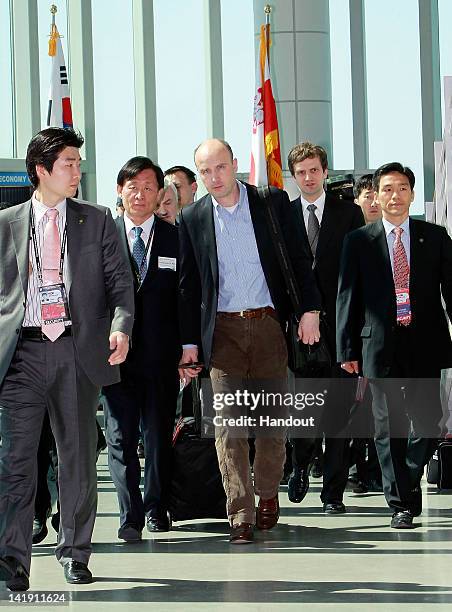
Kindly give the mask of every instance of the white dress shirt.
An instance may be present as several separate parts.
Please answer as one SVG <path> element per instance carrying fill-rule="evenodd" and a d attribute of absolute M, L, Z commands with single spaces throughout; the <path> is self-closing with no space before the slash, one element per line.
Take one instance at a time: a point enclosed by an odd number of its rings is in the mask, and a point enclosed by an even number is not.
<path fill-rule="evenodd" d="M 39 294 L 39 288 L 40 284 L 37 271 L 36 259 L 33 240 L 30 229 L 29 256 L 29 275 L 24 319 L 23 324 L 24 327 L 41 327 L 42 323 L 41 316 L 41 308 Z M 35 198 L 37 197 L 33 193 L 32 200 L 32 205 L 34 216 L 39 259 L 42 267 L 43 258 L 42 255 L 44 232 L 46 221 L 45 213 L 50 208 Z M 57 224 L 61 243 L 66 223 L 66 198 L 52 208 L 58 210 Z M 67 242 L 66 240 L 63 270 L 63 284 L 67 281 L 68 270 L 67 253 Z M 70 321 L 66 321 L 64 325 L 70 325 Z"/>
<path fill-rule="evenodd" d="M 325 204 L 326 194 L 324 190 L 319 198 L 313 202 L 309 202 L 300 195 L 300 200 L 302 205 L 304 224 L 305 222 L 306 232 L 308 231 L 308 225 L 309 211 L 307 208 L 310 204 L 314 204 L 317 208 L 314 213 L 319 221 L 319 225 L 321 226 L 322 220 Z"/>
<path fill-rule="evenodd" d="M 136 225 L 128 216 L 126 211 L 123 216 L 128 243 L 129 248 L 131 255 L 133 250 L 133 242 L 135 238 L 135 233 L 133 229 L 135 227 L 141 227 L 142 229 L 141 237 L 146 248 L 146 246 L 149 238 L 152 232 L 152 238 L 146 255 L 147 267 L 149 269 L 149 263 L 152 246 L 153 238 L 152 228 L 154 223 L 154 215 L 152 215 L 145 221 L 140 225 Z"/>

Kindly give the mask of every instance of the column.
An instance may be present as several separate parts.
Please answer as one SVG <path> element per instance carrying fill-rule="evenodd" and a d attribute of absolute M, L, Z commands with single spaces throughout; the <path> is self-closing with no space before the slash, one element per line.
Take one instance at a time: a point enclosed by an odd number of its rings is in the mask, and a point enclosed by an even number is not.
<path fill-rule="evenodd" d="M 350 14 L 351 71 L 352 85 L 352 106 L 353 128 L 354 168 L 358 170 L 367 170 L 369 166 L 368 155 L 368 133 L 367 110 L 367 82 L 366 61 L 364 4 L 363 0 L 349 0 Z"/>
<path fill-rule="evenodd" d="M 432 201 L 435 186 L 434 171 L 434 142 L 442 139 L 441 114 L 441 91 L 440 68 L 439 33 L 438 0 L 418 0 L 419 10 L 420 58 L 421 79 L 422 121 L 423 143 L 424 187 L 424 201 Z"/>
<path fill-rule="evenodd" d="M 30 140 L 40 129 L 40 109 L 38 23 L 37 0 L 12 0 L 11 7 L 13 90 L 14 141 L 13 152 L 13 157 L 25 158 L 27 146 Z"/>
<path fill-rule="evenodd" d="M 220 0 L 204 0 L 204 26 L 206 45 L 206 77 L 207 115 L 207 133 L 208 137 L 224 138 L 223 82 L 222 57 L 221 20 L 221 13 Z"/>
<path fill-rule="evenodd" d="M 154 160 L 158 159 L 156 104 L 155 56 L 154 45 L 154 25 L 153 0 L 132 0 L 133 22 L 134 65 L 136 138 L 136 154 L 149 157 Z"/>

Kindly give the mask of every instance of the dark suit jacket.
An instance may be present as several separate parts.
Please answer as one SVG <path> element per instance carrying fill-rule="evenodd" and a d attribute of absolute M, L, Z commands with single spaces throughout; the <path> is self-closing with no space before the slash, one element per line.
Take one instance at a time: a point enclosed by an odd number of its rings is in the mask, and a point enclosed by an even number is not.
<path fill-rule="evenodd" d="M 337 356 L 339 361 L 362 361 L 364 375 L 373 378 L 388 377 L 393 358 L 395 342 L 396 310 L 395 291 L 389 253 L 383 223 L 379 221 L 351 233 L 345 240 L 341 263 L 337 307 Z M 450 367 L 452 363 L 452 345 L 446 317 L 441 300 L 441 293 L 450 319 L 452 315 L 452 242 L 445 228 L 419 220 L 410 219 L 410 297 L 412 317 L 412 333 L 417 349 L 412 357 L 414 377 L 438 376 L 441 369 Z"/>
<path fill-rule="evenodd" d="M 315 261 L 313 261 L 313 268 L 316 281 L 321 295 L 323 315 L 327 324 L 327 339 L 333 359 L 336 353 L 335 341 L 336 329 L 336 302 L 340 260 L 344 238 L 347 233 L 364 225 L 365 221 L 361 208 L 354 203 L 336 198 L 327 193 L 320 229 Z M 303 248 L 312 260 L 312 254 L 309 245 L 300 197 L 292 202 L 296 209 Z"/>
<path fill-rule="evenodd" d="M 202 345 L 204 362 L 208 365 L 210 358 L 217 310 L 219 277 L 212 200 L 210 195 L 206 195 L 198 201 L 182 210 L 180 217 L 180 297 L 179 303 L 182 343 Z M 287 293 L 285 281 L 280 269 L 265 215 L 264 202 L 260 201 L 256 187 L 246 185 L 252 221 L 261 263 L 266 281 L 283 329 L 292 311 L 292 307 Z M 271 196 L 274 209 L 279 219 L 287 247 L 302 294 L 303 312 L 311 310 L 319 309 L 320 300 L 308 257 L 300 247 L 295 226 L 294 208 L 290 206 L 287 193 L 271 187 Z"/>
<path fill-rule="evenodd" d="M 146 378 L 147 373 L 157 368 L 168 367 L 176 369 L 180 357 L 181 347 L 179 334 L 177 300 L 178 292 L 178 262 L 179 258 L 178 229 L 174 226 L 154 216 L 155 227 L 148 269 L 143 282 L 140 287 L 134 273 L 135 315 L 131 346 L 127 359 L 121 367 L 122 378 L 135 375 Z M 124 253 L 133 273 L 134 263 L 128 245 L 123 217 L 118 217 L 115 221 Z M 158 267 L 158 257 L 169 257 L 176 259 L 176 271 Z"/>
<path fill-rule="evenodd" d="M 100 386 L 119 382 L 119 367 L 108 365 L 108 359 L 111 353 L 108 339 L 111 332 L 119 330 L 131 336 L 133 320 L 133 294 L 132 279 L 121 250 L 110 211 L 104 207 L 79 200 L 68 199 L 66 216 L 67 226 L 67 253 L 69 277 L 66 281 L 74 342 L 79 362 L 94 385 Z M 30 214 L 31 200 L 0 212 L 0 385 L 3 380 L 15 351 L 24 317 L 29 273 Z"/>

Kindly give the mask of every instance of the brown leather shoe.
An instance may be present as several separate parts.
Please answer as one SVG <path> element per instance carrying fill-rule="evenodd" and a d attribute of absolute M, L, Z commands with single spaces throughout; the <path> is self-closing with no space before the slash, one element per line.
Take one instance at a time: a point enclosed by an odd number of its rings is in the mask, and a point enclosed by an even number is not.
<path fill-rule="evenodd" d="M 233 525 L 230 530 L 230 537 L 229 539 L 231 544 L 245 544 L 254 542 L 253 525 L 249 523 L 238 523 L 240 524 Z"/>
<path fill-rule="evenodd" d="M 278 494 L 276 496 L 270 499 L 265 500 L 261 498 L 258 505 L 257 510 L 257 521 L 256 521 L 258 529 L 265 530 L 271 529 L 277 524 L 279 517 L 279 507 Z"/>

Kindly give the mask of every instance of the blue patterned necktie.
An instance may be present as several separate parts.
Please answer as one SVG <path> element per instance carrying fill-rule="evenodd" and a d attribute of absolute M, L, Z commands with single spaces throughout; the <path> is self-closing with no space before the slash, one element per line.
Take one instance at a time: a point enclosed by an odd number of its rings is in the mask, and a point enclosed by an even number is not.
<path fill-rule="evenodd" d="M 140 280 L 142 283 L 146 275 L 147 269 L 147 263 L 145 255 L 145 245 L 143 240 L 141 237 L 143 230 L 141 227 L 132 227 L 135 235 L 132 245 L 132 254 L 137 266 L 139 273 Z"/>

